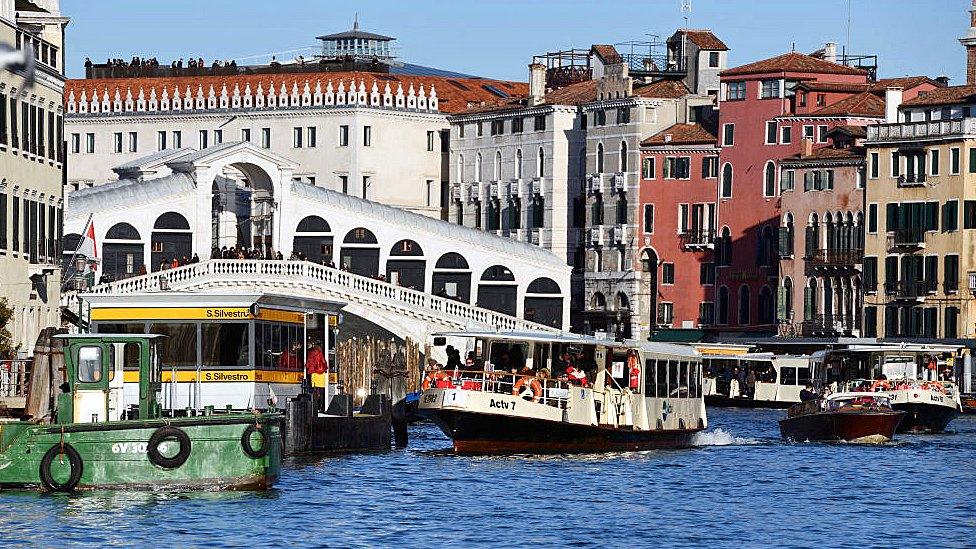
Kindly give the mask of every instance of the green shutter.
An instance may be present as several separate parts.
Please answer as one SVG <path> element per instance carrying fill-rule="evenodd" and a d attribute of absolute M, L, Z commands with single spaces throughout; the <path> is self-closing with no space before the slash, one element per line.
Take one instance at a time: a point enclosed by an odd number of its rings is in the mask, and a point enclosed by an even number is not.
<path fill-rule="evenodd" d="M 782 322 L 788 321 L 787 314 L 787 297 L 786 288 L 780 285 L 777 290 L 777 319 Z"/>
<path fill-rule="evenodd" d="M 804 320 L 811 320 L 813 312 L 812 313 L 813 301 L 813 293 L 812 288 L 806 287 L 804 289 Z"/>
<path fill-rule="evenodd" d="M 897 230 L 898 226 L 899 203 L 888 203 L 886 206 L 886 231 L 892 231 Z"/>
<path fill-rule="evenodd" d="M 938 202 L 927 202 L 925 205 L 925 223 L 924 225 L 926 230 L 939 230 L 939 214 L 938 210 L 939 206 Z"/>
<path fill-rule="evenodd" d="M 968 169 L 969 173 L 976 173 L 976 148 L 969 148 L 969 160 Z"/>

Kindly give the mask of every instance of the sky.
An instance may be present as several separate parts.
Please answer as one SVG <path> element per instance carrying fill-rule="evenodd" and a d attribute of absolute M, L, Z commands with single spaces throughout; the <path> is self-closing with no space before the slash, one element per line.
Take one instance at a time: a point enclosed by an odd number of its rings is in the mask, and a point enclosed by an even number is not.
<path fill-rule="evenodd" d="M 164 64 L 177 58 L 234 59 L 245 65 L 248 57 L 278 53 L 279 60 L 294 57 L 293 50 L 318 44 L 315 36 L 350 29 L 357 10 L 361 29 L 397 37 L 397 55 L 405 61 L 480 76 L 525 81 L 532 55 L 569 48 L 588 48 L 591 44 L 646 40 L 651 33 L 666 39 L 677 28 L 685 26 L 680 0 L 452 0 L 372 0 L 365 2 L 318 0 L 61 0 L 61 12 L 72 19 L 67 29 L 68 77 L 82 77 L 85 56 L 99 63 L 108 58 L 157 57 Z M 965 51 L 957 41 L 969 28 L 969 0 L 820 0 L 812 3 L 787 0 L 693 0 L 688 27 L 709 28 L 730 47 L 730 67 L 795 50 L 809 54 L 830 40 L 848 48 L 850 53 L 879 55 L 879 76 L 888 77 L 923 74 L 931 76 L 949 75 L 953 84 L 965 83 Z M 848 4 L 852 16 L 848 43 Z"/>

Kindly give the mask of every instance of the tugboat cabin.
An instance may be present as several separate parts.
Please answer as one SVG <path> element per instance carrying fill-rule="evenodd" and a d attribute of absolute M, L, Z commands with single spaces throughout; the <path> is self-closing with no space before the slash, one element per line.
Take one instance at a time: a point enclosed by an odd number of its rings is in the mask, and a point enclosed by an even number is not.
<path fill-rule="evenodd" d="M 65 341 L 65 381 L 57 398 L 57 424 L 94 423 L 132 419 L 155 419 L 161 416 L 159 401 L 162 392 L 160 357 L 160 343 L 166 336 L 154 334 L 135 335 L 131 334 L 80 334 L 54 336 Z M 124 377 L 126 369 L 137 372 L 139 378 L 137 400 L 133 399 L 130 410 L 125 410 Z"/>
<path fill-rule="evenodd" d="M 212 406 L 222 409 L 229 405 L 234 410 L 266 409 L 300 393 L 305 374 L 306 354 L 312 345 L 320 346 L 329 365 L 335 365 L 335 345 L 340 309 L 344 303 L 260 293 L 157 292 L 125 295 L 87 294 L 80 296 L 90 308 L 92 332 L 99 334 L 156 334 L 168 336 L 160 352 L 162 392 L 160 402 L 165 408 L 190 411 Z M 137 402 L 140 373 L 132 360 L 125 358 L 123 405 Z M 335 393 L 334 374 L 328 381 L 323 374 L 314 374 L 310 380 L 312 385 L 326 388 L 326 399 Z"/>

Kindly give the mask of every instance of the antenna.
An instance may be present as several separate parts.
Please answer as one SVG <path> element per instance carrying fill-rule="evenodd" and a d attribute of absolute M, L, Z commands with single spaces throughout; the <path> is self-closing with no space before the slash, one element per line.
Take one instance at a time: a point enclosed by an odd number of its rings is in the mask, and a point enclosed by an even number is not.
<path fill-rule="evenodd" d="M 681 10 L 683 14 L 683 17 L 685 21 L 685 27 L 689 29 L 689 20 L 692 9 L 691 0 L 681 0 Z"/>
<path fill-rule="evenodd" d="M 847 37 L 845 47 L 845 54 L 850 51 L 851 34 L 852 18 L 851 14 L 852 10 L 852 0 L 848 0 L 848 7 L 847 30 Z"/>

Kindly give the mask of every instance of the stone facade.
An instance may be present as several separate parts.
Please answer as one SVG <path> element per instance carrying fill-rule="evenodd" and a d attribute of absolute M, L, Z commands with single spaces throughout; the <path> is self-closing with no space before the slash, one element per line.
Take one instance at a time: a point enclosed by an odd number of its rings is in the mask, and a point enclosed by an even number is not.
<path fill-rule="evenodd" d="M 3 0 L 0 4 L 0 41 L 21 48 L 33 48 L 36 60 L 33 83 L 28 83 L 22 71 L 0 71 L 0 219 L 0 297 L 6 298 L 14 313 L 11 332 L 20 357 L 29 356 L 41 328 L 60 326 L 60 267 L 63 151 L 62 147 L 63 36 L 68 20 L 60 15 L 57 2 L 47 1 L 40 5 Z"/>

